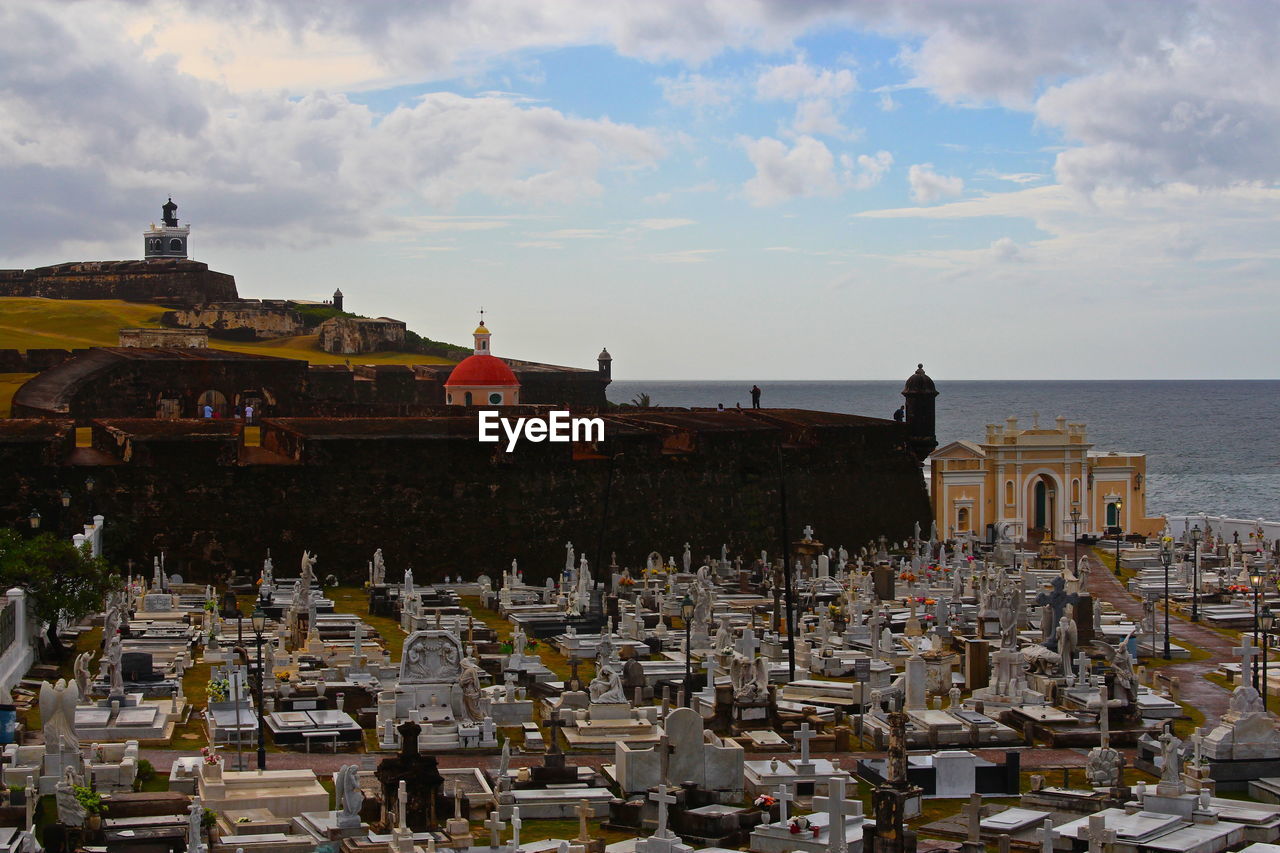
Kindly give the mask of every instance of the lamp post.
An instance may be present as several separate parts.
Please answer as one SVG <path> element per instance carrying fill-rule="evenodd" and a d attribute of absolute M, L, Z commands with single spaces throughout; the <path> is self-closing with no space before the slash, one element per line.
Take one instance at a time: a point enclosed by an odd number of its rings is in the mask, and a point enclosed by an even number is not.
<path fill-rule="evenodd" d="M 1121 513 L 1123 504 L 1122 500 L 1117 500 L 1115 504 L 1116 510 L 1116 525 L 1115 536 L 1116 538 L 1115 575 L 1120 576 L 1121 544 L 1121 538 L 1123 530 L 1122 517 Z"/>
<path fill-rule="evenodd" d="M 33 531 L 38 531 L 41 525 L 42 517 L 38 510 L 33 508 L 28 516 L 28 520 L 30 527 Z"/>
<path fill-rule="evenodd" d="M 1170 629 L 1170 603 L 1169 572 L 1173 556 L 1173 538 L 1167 536 L 1162 538 L 1161 551 L 1161 560 L 1164 570 L 1164 589 L 1165 625 L 1163 654 L 1164 660 L 1171 660 Z"/>
<path fill-rule="evenodd" d="M 264 693 L 263 634 L 266 623 L 266 614 L 262 609 L 256 608 L 253 612 L 251 618 L 251 625 L 256 638 L 257 648 L 257 686 L 258 690 L 257 705 L 258 720 L 257 747 L 257 754 L 258 770 L 266 770 L 265 730 L 264 711 Z"/>
<path fill-rule="evenodd" d="M 1261 590 L 1264 577 L 1260 569 L 1256 569 L 1249 575 L 1254 595 L 1254 619 L 1253 640 L 1255 648 L 1259 646 L 1261 637 L 1260 630 L 1261 630 L 1260 621 Z M 1260 681 L 1258 669 L 1254 666 L 1252 674 L 1252 686 L 1258 691 Z"/>
<path fill-rule="evenodd" d="M 62 535 L 69 532 L 66 528 L 67 524 L 68 512 L 72 499 L 72 495 L 69 489 L 65 488 L 61 490 L 59 497 L 61 507 L 61 511 L 59 517 L 59 534 Z"/>
<path fill-rule="evenodd" d="M 1073 573 L 1077 571 L 1079 566 L 1079 557 L 1078 548 L 1079 544 L 1078 529 L 1082 514 L 1080 509 L 1079 502 L 1074 502 L 1070 514 L 1073 530 L 1073 564 L 1072 569 Z"/>
<path fill-rule="evenodd" d="M 692 676 L 691 655 L 691 625 L 695 608 L 692 600 L 686 591 L 680 605 L 682 618 L 685 630 L 685 654 L 686 660 L 684 684 L 685 706 L 691 708 L 691 680 Z"/>
<path fill-rule="evenodd" d="M 1274 614 L 1269 606 L 1264 606 L 1260 616 L 1260 623 L 1263 634 L 1262 657 L 1262 684 L 1261 691 L 1264 709 L 1267 709 L 1267 697 L 1268 689 L 1267 670 L 1269 637 L 1274 624 Z"/>
<path fill-rule="evenodd" d="M 96 507 L 93 494 L 96 483 L 94 476 L 87 476 L 84 482 L 84 486 L 89 500 L 90 522 L 95 514 Z"/>
<path fill-rule="evenodd" d="M 1200 587 L 1199 570 L 1198 544 L 1202 537 L 1202 531 L 1199 525 L 1195 525 L 1190 533 L 1193 549 L 1192 567 L 1193 583 L 1192 622 L 1199 622 L 1198 600 Z"/>

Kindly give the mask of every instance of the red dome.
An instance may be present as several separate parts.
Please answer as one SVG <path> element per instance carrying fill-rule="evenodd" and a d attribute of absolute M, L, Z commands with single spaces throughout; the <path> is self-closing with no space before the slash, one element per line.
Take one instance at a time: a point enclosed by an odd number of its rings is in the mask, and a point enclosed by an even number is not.
<path fill-rule="evenodd" d="M 519 386 L 519 383 L 509 366 L 500 358 L 485 354 L 475 354 L 465 359 L 457 365 L 446 382 L 444 387 L 459 386 Z"/>

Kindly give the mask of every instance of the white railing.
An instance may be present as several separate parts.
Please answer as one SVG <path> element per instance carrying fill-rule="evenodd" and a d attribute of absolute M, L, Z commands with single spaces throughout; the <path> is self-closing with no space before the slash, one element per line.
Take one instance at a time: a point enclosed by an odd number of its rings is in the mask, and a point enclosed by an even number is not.
<path fill-rule="evenodd" d="M 1271 543 L 1280 538 L 1280 521 L 1267 521 L 1260 519 L 1241 519 L 1203 514 L 1165 516 L 1170 534 L 1177 539 L 1183 539 L 1197 525 L 1204 534 L 1212 533 L 1219 541 L 1231 541 L 1237 533 L 1242 545 L 1256 544 L 1259 533 L 1265 542 Z"/>

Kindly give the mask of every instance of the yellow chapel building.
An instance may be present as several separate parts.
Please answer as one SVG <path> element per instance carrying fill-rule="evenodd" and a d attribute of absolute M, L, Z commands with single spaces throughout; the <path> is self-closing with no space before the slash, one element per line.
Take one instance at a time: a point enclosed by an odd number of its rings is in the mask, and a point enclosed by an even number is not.
<path fill-rule="evenodd" d="M 1146 456 L 1140 453 L 1096 451 L 1087 440 L 1085 425 L 1058 417 L 1053 428 L 1040 428 L 1037 416 L 1031 429 L 1019 429 L 1017 417 L 1009 417 L 1003 426 L 988 423 L 983 443 L 961 440 L 945 445 L 930 455 L 930 493 L 939 533 L 948 538 L 971 536 L 986 540 L 992 533 L 1018 542 L 1047 532 L 1056 539 L 1071 539 L 1074 526 L 1082 536 L 1112 533 L 1156 535 L 1165 527 L 1165 519 L 1147 517 L 1145 506 Z M 1073 526 L 1073 509 L 1080 513 Z"/>

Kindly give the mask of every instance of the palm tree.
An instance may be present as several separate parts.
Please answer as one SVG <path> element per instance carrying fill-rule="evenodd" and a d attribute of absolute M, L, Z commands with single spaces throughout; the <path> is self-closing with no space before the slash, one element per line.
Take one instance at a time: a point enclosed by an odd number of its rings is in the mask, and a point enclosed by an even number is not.
<path fill-rule="evenodd" d="M 638 408 L 648 408 L 652 406 L 650 395 L 647 393 L 642 392 L 635 397 L 631 402 L 632 405 Z"/>

